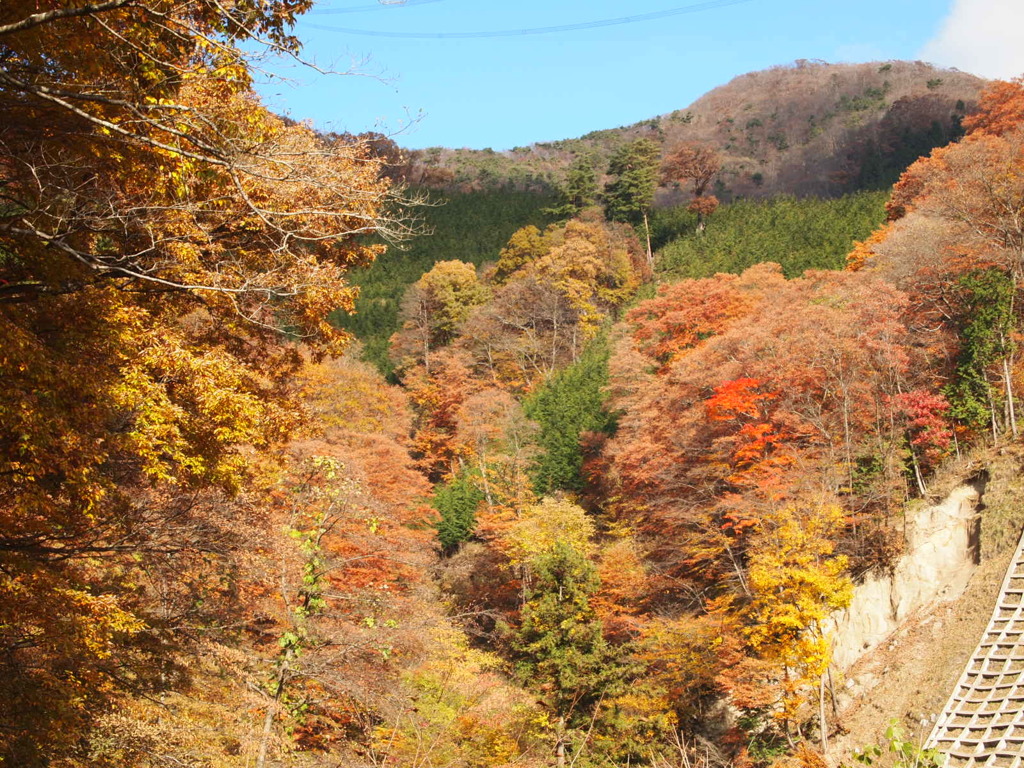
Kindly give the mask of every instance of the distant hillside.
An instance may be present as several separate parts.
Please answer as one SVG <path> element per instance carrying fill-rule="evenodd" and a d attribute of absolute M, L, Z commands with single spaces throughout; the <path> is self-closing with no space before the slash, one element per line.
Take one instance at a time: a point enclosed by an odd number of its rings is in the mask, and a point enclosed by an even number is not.
<path fill-rule="evenodd" d="M 778 194 L 833 196 L 852 191 L 886 187 L 913 159 L 958 136 L 961 116 L 971 111 L 984 80 L 963 72 L 938 68 L 921 62 L 892 61 L 861 64 L 838 64 L 801 60 L 795 63 L 743 75 L 709 92 L 688 107 L 626 127 L 596 131 L 579 138 L 516 148 L 510 151 L 434 148 L 409 152 L 410 166 L 407 177 L 411 182 L 467 191 L 505 186 L 523 190 L 549 190 L 559 182 L 573 157 L 590 153 L 600 174 L 617 146 L 640 137 L 648 137 L 667 148 L 682 142 L 703 142 L 715 146 L 726 160 L 714 193 L 725 201 L 740 196 L 762 197 Z M 658 195 L 661 204 L 678 202 L 679 192 L 663 188 Z"/>

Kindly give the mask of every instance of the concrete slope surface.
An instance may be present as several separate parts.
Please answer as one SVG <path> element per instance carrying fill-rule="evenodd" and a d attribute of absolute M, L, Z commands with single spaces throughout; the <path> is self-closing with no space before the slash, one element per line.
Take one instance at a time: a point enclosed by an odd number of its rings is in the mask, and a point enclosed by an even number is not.
<path fill-rule="evenodd" d="M 947 765 L 955 768 L 981 766 L 996 768 L 1020 768 L 1024 763 L 1024 534 L 1022 536 L 1007 571 L 989 623 L 926 743 L 927 747 L 936 748 L 947 757 Z"/>

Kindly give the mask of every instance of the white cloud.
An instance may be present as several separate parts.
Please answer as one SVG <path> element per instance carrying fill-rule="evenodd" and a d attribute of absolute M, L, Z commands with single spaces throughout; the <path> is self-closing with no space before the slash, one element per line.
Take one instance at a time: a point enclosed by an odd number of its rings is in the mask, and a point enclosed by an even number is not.
<path fill-rule="evenodd" d="M 923 47 L 919 55 L 921 59 L 945 66 L 953 67 L 985 77 L 1006 79 L 1024 74 L 1024 0 L 953 0 L 953 5 L 938 34 Z"/>

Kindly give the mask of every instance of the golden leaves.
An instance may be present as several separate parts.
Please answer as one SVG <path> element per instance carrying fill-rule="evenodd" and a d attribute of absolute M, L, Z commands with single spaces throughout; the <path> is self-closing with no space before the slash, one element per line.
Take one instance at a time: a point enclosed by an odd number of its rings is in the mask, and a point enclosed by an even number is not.
<path fill-rule="evenodd" d="M 564 545 L 586 556 L 593 552 L 594 523 L 581 507 L 566 500 L 546 497 L 537 504 L 523 508 L 519 514 L 497 538 L 496 544 L 505 554 L 513 566 L 528 565 L 552 550 L 556 544 Z"/>
<path fill-rule="evenodd" d="M 852 583 L 846 572 L 846 557 L 833 555 L 836 538 L 846 514 L 836 503 L 801 502 L 785 506 L 765 517 L 750 547 L 748 581 L 754 600 L 746 611 L 748 624 L 744 631 L 749 647 L 763 660 L 772 663 L 783 682 L 781 708 L 776 715 L 783 720 L 794 719 L 809 689 L 827 670 L 831 656 L 831 642 L 821 626 L 831 612 L 847 606 L 852 596 Z"/>
<path fill-rule="evenodd" d="M 285 28 L 307 2 L 241 0 L 226 7 L 204 0 L 174 4 L 144 0 L 103 12 L 90 11 L 4 37 L 8 58 L 0 94 L 5 131 L 0 160 L 9 212 L 0 240 L 0 478 L 0 681 L 0 719 L 32 730 L 16 760 L 27 765 L 77 749 L 92 717 L 108 706 L 118 685 L 133 685 L 145 658 L 169 638 L 176 610 L 202 612 L 203 596 L 227 589 L 233 575 L 217 568 L 231 534 L 232 494 L 271 487 L 280 469 L 272 452 L 293 433 L 303 416 L 288 379 L 300 362 L 291 340 L 302 338 L 316 355 L 341 348 L 348 337 L 328 323 L 328 313 L 353 306 L 345 270 L 372 261 L 383 249 L 372 237 L 399 233 L 403 225 L 383 212 L 392 197 L 377 160 L 346 142 L 332 142 L 268 113 L 251 90 L 247 59 L 235 43 L 253 35 L 291 47 Z M 33 16 L 39 9 L 28 1 L 4 4 L 5 19 Z M 399 479 L 413 495 L 427 492 L 407 467 Z M 0 734 L 0 752 L 7 752 L 13 730 Z M 384 472 L 366 460 L 374 485 Z M 168 570 L 170 556 L 180 559 L 183 573 Z M 411 500 L 402 519 L 421 513 Z"/>

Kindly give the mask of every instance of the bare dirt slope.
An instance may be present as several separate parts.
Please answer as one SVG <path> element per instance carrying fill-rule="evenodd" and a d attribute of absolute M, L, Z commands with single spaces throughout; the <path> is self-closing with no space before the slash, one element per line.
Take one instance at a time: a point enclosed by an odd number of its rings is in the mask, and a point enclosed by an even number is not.
<path fill-rule="evenodd" d="M 880 741 L 890 721 L 897 719 L 914 739 L 923 743 L 932 728 L 936 715 L 942 710 L 989 621 L 1005 573 L 1024 523 L 1024 475 L 1020 450 L 1002 450 L 981 458 L 990 475 L 981 510 L 981 561 L 962 596 L 955 601 L 940 603 L 910 617 L 893 636 L 854 665 L 843 680 L 838 680 L 840 711 L 836 722 L 839 732 L 831 738 L 830 753 L 833 762 L 851 764 L 851 751 Z"/>
<path fill-rule="evenodd" d="M 841 707 L 837 724 L 846 732 L 834 737 L 830 746 L 834 758 L 848 762 L 851 751 L 879 740 L 891 720 L 896 718 L 916 740 L 923 742 L 933 725 L 935 715 L 942 710 L 988 622 L 1011 552 L 981 563 L 962 597 L 955 602 L 938 604 L 930 611 L 915 615 L 888 641 L 853 666 L 843 681 L 836 681 L 843 690 L 839 697 Z"/>

